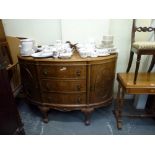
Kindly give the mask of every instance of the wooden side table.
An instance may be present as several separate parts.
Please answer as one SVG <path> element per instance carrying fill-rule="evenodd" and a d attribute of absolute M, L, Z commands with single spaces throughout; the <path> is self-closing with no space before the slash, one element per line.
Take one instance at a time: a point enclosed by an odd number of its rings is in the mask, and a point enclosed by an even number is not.
<path fill-rule="evenodd" d="M 139 73 L 137 77 L 137 82 L 135 85 L 133 82 L 134 77 L 134 73 L 118 73 L 117 75 L 118 87 L 117 100 L 114 111 L 115 116 L 117 124 L 117 128 L 120 129 L 122 128 L 122 120 L 123 112 L 124 102 L 124 98 L 125 94 L 155 94 L 155 73 Z M 151 114 L 144 114 L 140 115 L 137 115 L 135 116 L 142 117 L 151 117 L 155 116 L 155 115 Z M 129 114 L 125 116 L 134 116 L 136 115 Z"/>

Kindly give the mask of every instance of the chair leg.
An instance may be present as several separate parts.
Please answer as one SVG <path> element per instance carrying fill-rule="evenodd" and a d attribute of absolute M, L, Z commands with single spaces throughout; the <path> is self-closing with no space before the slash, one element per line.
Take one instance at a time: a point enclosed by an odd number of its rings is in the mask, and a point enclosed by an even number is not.
<path fill-rule="evenodd" d="M 135 71 L 134 80 L 134 84 L 136 84 L 137 77 L 140 63 L 141 57 L 141 55 L 139 54 L 137 54 L 136 68 Z"/>
<path fill-rule="evenodd" d="M 148 72 L 149 74 L 152 70 L 154 66 L 155 62 L 155 55 L 153 55 L 150 66 L 148 70 Z"/>
<path fill-rule="evenodd" d="M 130 70 L 132 64 L 134 53 L 135 52 L 131 51 L 130 54 L 128 65 L 126 72 L 128 73 Z"/>

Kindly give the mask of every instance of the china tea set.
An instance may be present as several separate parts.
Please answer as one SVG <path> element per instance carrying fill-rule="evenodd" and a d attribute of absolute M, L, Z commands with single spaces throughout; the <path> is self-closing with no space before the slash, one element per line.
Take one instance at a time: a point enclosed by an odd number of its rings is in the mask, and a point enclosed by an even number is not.
<path fill-rule="evenodd" d="M 82 58 L 91 57 L 105 56 L 109 55 L 114 51 L 116 51 L 116 49 L 113 44 L 113 36 L 109 35 L 105 35 L 107 36 L 103 36 L 103 39 L 100 44 L 95 44 L 94 40 L 93 42 L 92 40 L 85 44 L 71 44 L 70 40 L 63 44 L 61 40 L 56 40 L 55 44 L 51 45 L 36 46 L 35 41 L 32 39 L 24 39 L 20 40 L 20 46 L 19 44 L 20 50 L 21 57 L 22 56 L 30 56 L 40 58 L 48 57 L 59 58 L 70 58 L 73 54 L 74 50 L 76 50 Z"/>
<path fill-rule="evenodd" d="M 21 44 L 19 45 L 20 49 L 20 52 L 21 56 L 30 56 L 40 58 L 48 57 L 59 58 L 69 58 L 71 57 L 73 53 L 73 49 L 70 47 L 69 43 L 62 43 L 61 40 L 56 40 L 56 43 L 54 45 L 50 45 L 36 46 L 34 41 L 31 39 L 23 39 L 22 41 L 21 39 Z"/>
<path fill-rule="evenodd" d="M 78 50 L 80 55 L 82 58 L 91 57 L 106 56 L 110 55 L 110 53 L 113 53 L 111 52 L 116 51 L 116 47 L 114 47 L 113 42 L 113 36 L 111 35 L 104 35 L 103 37 L 103 41 L 102 39 L 101 43 L 97 44 L 95 44 L 95 42 L 91 40 L 90 42 L 85 45 L 83 45 L 79 44 L 78 46 L 79 50 Z"/>

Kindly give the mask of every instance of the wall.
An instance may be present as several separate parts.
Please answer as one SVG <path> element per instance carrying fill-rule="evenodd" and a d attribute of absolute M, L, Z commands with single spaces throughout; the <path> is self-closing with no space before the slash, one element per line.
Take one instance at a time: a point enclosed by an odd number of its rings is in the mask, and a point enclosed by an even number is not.
<path fill-rule="evenodd" d="M 94 39 L 96 42 L 101 41 L 103 35 L 105 35 L 109 33 L 109 26 L 110 20 L 106 19 L 107 20 L 76 20 L 72 19 L 74 20 L 63 20 L 61 21 L 62 33 L 62 39 L 63 41 L 70 40 L 74 42 L 82 43 L 86 43 L 87 42 L 91 39 Z"/>
<path fill-rule="evenodd" d="M 35 41 L 39 44 L 50 44 L 54 41 L 58 39 L 61 39 L 61 35 L 60 20 L 52 19 L 54 20 L 38 19 L 3 19 L 3 23 L 6 35 L 8 36 L 21 37 L 26 37 L 35 39 Z"/>
<path fill-rule="evenodd" d="M 107 19 L 93 20 L 89 19 L 85 20 L 76 19 L 70 20 L 65 19 L 59 20 L 51 20 L 39 19 L 35 20 L 31 19 L 31 20 L 26 19 L 24 20 L 20 19 L 12 20 L 6 19 L 2 21 L 4 22 L 3 23 L 6 35 L 11 36 L 29 37 L 35 39 L 38 44 L 50 44 L 56 40 L 61 38 L 64 42 L 65 41 L 69 40 L 73 42 L 83 43 L 88 42 L 90 38 L 94 38 L 97 42 L 102 40 L 102 36 L 108 34 L 114 35 L 114 43 L 115 45 L 118 49 L 118 58 L 116 72 L 125 72 L 127 67 L 129 57 L 131 41 L 131 34 L 132 20 L 130 19 Z M 140 71 L 145 70 L 146 70 L 146 66 L 148 65 L 149 57 L 142 57 L 143 66 L 141 63 L 140 67 Z M 146 26 L 150 25 L 150 20 L 142 20 L 137 22 L 139 23 L 138 24 Z M 138 38 L 149 38 L 149 35 L 145 36 L 146 35 L 142 35 Z M 132 66 L 131 71 L 134 71 L 135 67 L 135 62 Z M 115 83 L 115 94 L 117 91 L 117 83 Z M 133 58 L 136 59 L 136 56 Z"/>

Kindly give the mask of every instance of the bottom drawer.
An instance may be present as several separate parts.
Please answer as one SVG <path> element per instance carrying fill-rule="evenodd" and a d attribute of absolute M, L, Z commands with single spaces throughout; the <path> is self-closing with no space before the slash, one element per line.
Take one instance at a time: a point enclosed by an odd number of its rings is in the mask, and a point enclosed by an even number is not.
<path fill-rule="evenodd" d="M 82 104 L 86 104 L 86 93 L 79 93 L 71 94 L 73 93 L 68 94 L 67 92 L 67 94 L 57 93 L 47 93 L 42 95 L 43 98 L 43 102 L 47 103 L 60 104 L 70 104 L 74 105 L 77 104 L 75 105 Z"/>

